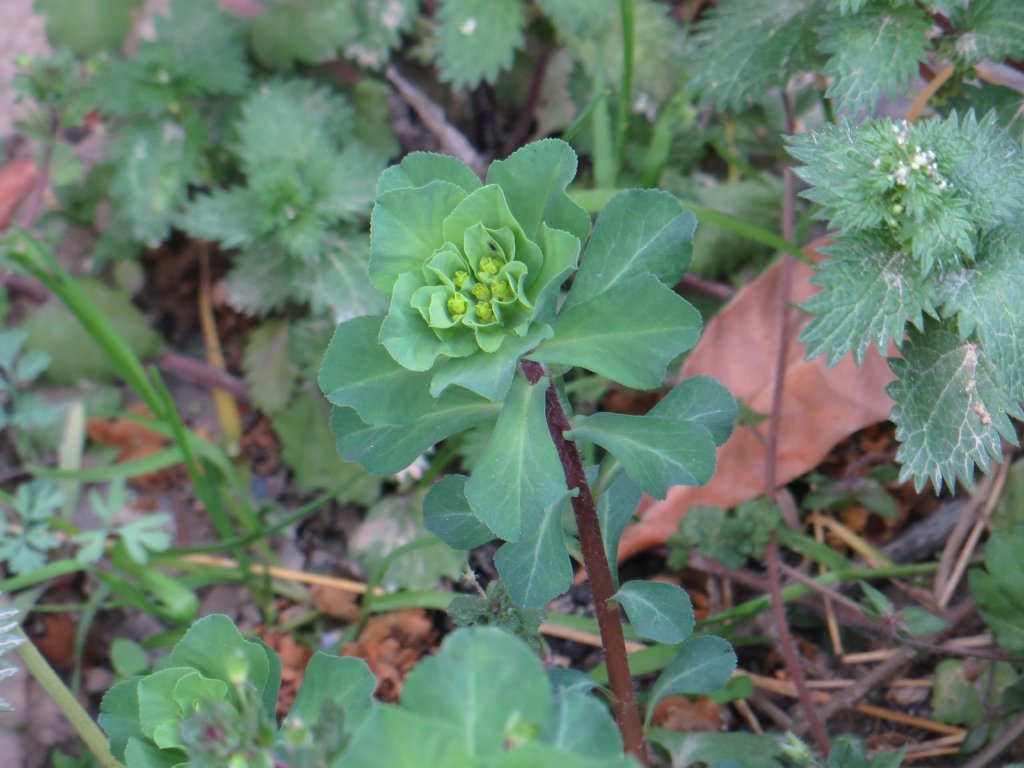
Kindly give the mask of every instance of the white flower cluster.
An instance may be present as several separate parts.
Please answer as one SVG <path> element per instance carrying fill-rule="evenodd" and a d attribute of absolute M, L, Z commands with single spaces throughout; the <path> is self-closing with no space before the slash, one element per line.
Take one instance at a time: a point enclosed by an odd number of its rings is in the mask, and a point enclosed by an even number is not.
<path fill-rule="evenodd" d="M 923 150 L 921 146 L 915 145 L 909 161 L 899 160 L 895 168 L 888 176 L 889 180 L 899 186 L 906 186 L 912 172 L 924 170 L 936 184 L 940 190 L 948 188 L 949 184 L 938 171 L 935 152 L 931 149 Z M 909 139 L 909 124 L 905 119 L 897 123 L 893 123 L 892 128 L 898 145 L 903 148 L 908 147 Z M 881 163 L 880 159 L 876 159 L 873 163 L 873 167 L 878 167 Z"/>

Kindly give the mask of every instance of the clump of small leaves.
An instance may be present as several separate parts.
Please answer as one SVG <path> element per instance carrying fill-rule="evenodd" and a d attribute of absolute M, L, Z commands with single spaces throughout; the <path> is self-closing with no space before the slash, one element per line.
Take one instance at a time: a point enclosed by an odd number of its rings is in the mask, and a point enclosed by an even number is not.
<path fill-rule="evenodd" d="M 79 532 L 72 538 L 81 546 L 75 557 L 82 563 L 95 563 L 103 556 L 105 544 L 110 537 L 116 537 L 123 546 L 129 557 L 137 563 L 144 565 L 148 562 L 150 554 L 166 550 L 171 545 L 171 536 L 165 529 L 172 517 L 166 513 L 150 513 L 122 525 L 114 525 L 115 518 L 126 506 L 127 498 L 124 478 L 119 478 L 110 484 L 105 500 L 96 490 L 89 490 L 88 498 L 94 513 L 100 518 L 101 524 L 98 528 Z"/>
<path fill-rule="evenodd" d="M 1017 443 L 1011 419 L 1024 419 L 1024 312 L 1024 162 L 1018 142 L 998 126 L 994 113 L 978 121 L 973 113 L 918 123 L 873 120 L 854 126 L 844 123 L 790 139 L 790 152 L 805 164 L 798 172 L 812 187 L 803 194 L 821 206 L 818 215 L 839 229 L 813 281 L 823 289 L 803 305 L 814 317 L 801 335 L 810 356 L 825 354 L 831 366 L 849 352 L 859 364 L 872 342 L 884 356 L 893 342 L 901 352 L 889 360 L 897 379 L 887 390 L 895 402 L 891 417 L 896 424 L 902 480 L 912 476 L 918 489 L 929 479 L 938 488 L 972 480 L 975 465 L 986 470 L 992 457 L 1001 459 L 1001 440 Z"/>
<path fill-rule="evenodd" d="M 498 579 L 488 584 L 485 594 L 478 595 L 457 595 L 448 606 L 447 613 L 456 626 L 493 626 L 520 638 L 536 653 L 540 654 L 545 646 L 539 630 L 541 623 L 546 619 L 546 612 L 541 608 L 523 608 L 513 602 L 503 582 Z"/>
<path fill-rule="evenodd" d="M 9 507 L 9 514 L 0 515 L 0 563 L 5 563 L 14 574 L 23 574 L 46 565 L 50 552 L 61 546 L 61 541 L 51 525 L 51 521 L 64 503 L 64 496 L 54 480 L 46 479 L 36 479 L 18 486 L 13 495 L 0 491 L 0 500 Z"/>
<path fill-rule="evenodd" d="M 778 527 L 780 520 L 779 510 L 773 502 L 762 497 L 742 504 L 728 511 L 716 507 L 698 506 L 691 507 L 678 524 L 678 532 L 670 536 L 667 541 L 671 549 L 667 564 L 669 568 L 677 569 L 685 567 L 693 550 L 704 556 L 715 560 L 731 568 L 738 568 L 744 565 L 748 558 L 761 558 L 772 532 Z"/>

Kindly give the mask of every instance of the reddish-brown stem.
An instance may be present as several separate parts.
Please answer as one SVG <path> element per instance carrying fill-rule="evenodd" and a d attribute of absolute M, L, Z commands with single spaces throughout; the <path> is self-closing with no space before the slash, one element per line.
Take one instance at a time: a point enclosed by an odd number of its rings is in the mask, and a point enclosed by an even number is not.
<path fill-rule="evenodd" d="M 615 592 L 610 566 L 605 550 L 595 503 L 585 472 L 581 456 L 575 443 L 565 438 L 564 432 L 572 429 L 552 382 L 546 392 L 545 410 L 548 427 L 562 466 L 568 489 L 579 491 L 571 501 L 578 530 L 584 565 L 591 585 L 613 699 L 612 707 L 616 722 L 622 735 L 626 752 L 635 756 L 643 766 L 647 765 L 647 749 L 633 688 L 619 608 L 608 603 Z M 546 373 L 542 365 L 534 361 L 522 360 L 522 370 L 531 384 L 536 384 Z"/>
<path fill-rule="evenodd" d="M 828 736 L 811 695 L 788 623 L 783 599 L 780 572 L 780 556 L 777 538 L 774 532 L 770 536 L 765 554 L 774 617 L 778 634 L 778 646 L 782 654 L 787 673 L 796 688 L 801 706 L 816 744 L 827 760 L 830 747 Z M 783 253 L 780 282 L 780 329 L 771 409 L 769 417 L 766 445 L 765 478 L 765 492 L 770 496 L 774 495 L 777 483 L 777 456 L 787 357 L 791 340 L 792 310 L 790 303 L 794 261 L 792 255 Z M 783 196 L 782 229 L 783 238 L 791 242 L 794 230 L 794 182 L 792 170 L 788 167 L 783 170 L 784 192 Z M 787 133 L 792 134 L 795 129 L 795 116 L 788 94 L 783 92 L 782 99 L 786 120 Z"/>

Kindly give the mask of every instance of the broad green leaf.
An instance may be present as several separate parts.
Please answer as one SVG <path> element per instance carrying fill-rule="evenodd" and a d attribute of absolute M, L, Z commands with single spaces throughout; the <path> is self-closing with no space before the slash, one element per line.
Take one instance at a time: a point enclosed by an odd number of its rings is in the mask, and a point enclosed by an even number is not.
<path fill-rule="evenodd" d="M 390 555 L 404 545 L 418 542 L 421 546 L 390 561 L 380 579 L 383 589 L 411 591 L 434 589 L 442 579 L 457 580 L 466 570 L 466 554 L 450 547 L 427 531 L 423 524 L 422 499 L 425 494 L 421 491 L 410 495 L 395 494 L 383 497 L 368 510 L 363 521 L 349 539 L 349 550 L 365 571 L 371 574 L 382 566 Z"/>
<path fill-rule="evenodd" d="M 177 734 L 176 728 L 183 716 L 182 709 L 173 697 L 175 685 L 187 677 L 200 677 L 196 670 L 185 667 L 171 667 L 146 676 L 140 682 L 138 688 L 139 712 L 139 722 L 142 733 L 162 749 L 169 748 L 184 748 L 184 743 Z M 227 684 L 222 680 L 213 680 L 223 687 L 218 698 L 222 698 L 227 689 Z"/>
<path fill-rule="evenodd" d="M 495 538 L 495 534 L 486 527 L 476 516 L 465 497 L 465 485 L 468 478 L 461 475 L 450 475 L 443 478 L 432 486 L 425 497 L 423 505 L 424 526 L 455 550 L 470 550 Z"/>
<path fill-rule="evenodd" d="M 1005 690 L 1021 678 L 1010 663 L 979 660 L 946 659 L 937 663 L 934 670 L 934 684 L 931 697 L 932 717 L 939 722 L 970 727 L 979 726 L 986 718 L 986 711 L 998 711 Z"/>
<path fill-rule="evenodd" d="M 896 6 L 884 0 L 874 0 L 857 13 L 850 15 L 825 14 L 820 30 L 822 38 L 819 49 L 832 56 L 821 72 L 832 79 L 825 95 L 835 100 L 838 110 L 855 114 L 865 109 L 872 110 L 880 94 L 890 98 L 905 92 L 910 78 L 917 75 L 919 62 L 924 60 L 930 45 L 927 35 L 933 23 L 927 12 L 911 4 Z"/>
<path fill-rule="evenodd" d="M 669 489 L 676 485 L 701 485 L 709 481 L 713 474 L 716 462 L 714 441 L 707 429 L 696 423 L 649 416 L 634 416 L 603 412 L 588 416 L 577 416 L 572 419 L 571 439 L 593 442 L 608 450 L 621 462 L 626 472 L 639 487 L 656 498 L 665 498 Z"/>
<path fill-rule="evenodd" d="M 1024 400 L 1024 257 L 1024 241 L 1011 236 L 1008 242 L 995 243 L 986 248 L 986 256 L 979 260 L 973 267 L 943 281 L 942 288 L 944 294 L 943 311 L 957 315 L 957 329 L 962 339 L 977 337 L 996 370 L 1001 374 L 1013 399 L 1020 401 Z"/>
<path fill-rule="evenodd" d="M 677 655 L 655 682 L 649 693 L 646 709 L 645 723 L 649 723 L 657 704 L 668 696 L 680 694 L 692 695 L 709 693 L 725 686 L 736 666 L 736 656 L 731 645 L 727 641 L 717 637 L 704 635 L 690 638 L 681 648 Z"/>
<path fill-rule="evenodd" d="M 281 443 L 281 458 L 294 474 L 293 480 L 298 488 L 309 490 L 333 488 L 343 480 L 350 480 L 351 484 L 339 498 L 368 505 L 379 496 L 380 482 L 358 466 L 340 460 L 333 447 L 335 442 L 329 427 L 328 415 L 321 396 L 303 387 L 284 409 L 267 414 Z"/>
<path fill-rule="evenodd" d="M 478 518 L 500 538 L 516 542 L 520 537 L 524 521 L 532 519 L 565 492 L 566 486 L 560 462 L 549 432 L 545 415 L 545 396 L 548 382 L 545 378 L 531 386 L 524 377 L 518 376 L 514 381 L 486 448 L 465 488 L 466 497 Z"/>
<path fill-rule="evenodd" d="M 289 337 L 287 324 L 279 320 L 271 320 L 263 323 L 252 332 L 247 342 L 242 365 L 253 404 L 265 413 L 283 409 L 292 397 L 297 381 L 298 370 L 289 356 Z"/>
<path fill-rule="evenodd" d="M 964 341 L 944 326 L 929 322 L 922 333 L 912 330 L 903 350 L 903 358 L 891 360 L 890 364 L 898 379 L 886 389 L 895 402 L 891 417 L 897 428 L 896 436 L 900 443 L 896 460 L 901 463 L 901 480 L 912 476 L 919 491 L 929 477 L 937 490 L 945 483 L 952 488 L 958 480 L 971 484 L 975 465 L 987 471 L 991 459 L 1002 459 L 1002 438 L 1017 444 L 1011 417 L 1024 420 L 1024 412 L 1006 389 L 1002 378 L 983 348 L 971 341 Z"/>
<path fill-rule="evenodd" d="M 505 543 L 494 556 L 494 562 L 513 602 L 521 607 L 542 607 L 556 597 L 568 591 L 572 581 L 572 567 L 566 547 L 565 536 L 562 524 L 562 516 L 568 494 L 563 490 L 563 495 L 547 504 L 540 516 L 532 509 L 523 509 L 522 533 L 517 541 Z"/>
<path fill-rule="evenodd" d="M 1024 561 L 1020 558 L 1021 549 L 1024 544 L 1024 527 L 1018 526 L 1010 533 L 997 532 L 991 536 L 985 547 L 985 570 L 972 570 L 969 575 L 970 590 L 978 606 L 978 611 L 995 635 L 1000 646 L 1015 654 L 1024 653 Z"/>
<path fill-rule="evenodd" d="M 398 187 L 378 196 L 371 217 L 371 255 L 369 267 L 371 281 L 386 297 L 391 295 L 393 285 L 400 275 L 406 272 L 420 273 L 424 264 L 443 243 L 442 226 L 444 219 L 468 195 L 462 187 L 447 181 L 434 181 L 421 187 Z"/>
<path fill-rule="evenodd" d="M 1000 62 L 1007 58 L 1020 58 L 1024 53 L 1024 5 L 1014 0 L 974 0 L 967 6 L 966 31 L 956 42 L 955 49 L 957 54 L 971 64 L 977 63 L 985 59 Z"/>
<path fill-rule="evenodd" d="M 339 760 L 331 765 L 350 765 L 365 768 L 422 768 L 426 766 L 443 766 L 447 768 L 474 768 L 478 765 L 460 729 L 454 724 L 440 720 L 431 713 L 419 713 L 391 706 L 378 706 L 373 710 L 354 735 L 351 743 Z"/>
<path fill-rule="evenodd" d="M 588 301 L 563 311 L 553 322 L 554 336 L 540 344 L 530 357 L 542 362 L 581 366 L 633 388 L 650 389 L 661 385 L 669 362 L 697 342 L 702 324 L 700 314 L 685 300 L 663 285 L 652 275 L 641 275 L 617 286 Z"/>
<path fill-rule="evenodd" d="M 705 427 L 710 433 L 716 445 L 722 445 L 732 433 L 738 410 L 737 401 L 719 381 L 706 376 L 696 376 L 681 381 L 657 404 L 649 411 L 647 415 L 682 421 L 692 421 Z"/>
<path fill-rule="evenodd" d="M 269 715 L 273 716 L 281 678 L 271 679 L 271 650 L 255 641 L 246 640 L 232 621 L 226 615 L 214 614 L 197 620 L 172 650 L 169 660 L 176 666 L 193 668 L 205 676 L 217 680 L 230 681 L 229 665 L 239 658 L 244 659 L 248 669 L 247 679 L 260 695 Z"/>
<path fill-rule="evenodd" d="M 633 628 L 640 637 L 667 644 L 682 643 L 694 628 L 694 617 L 692 604 L 685 590 L 676 585 L 654 581 L 635 580 L 624 583 L 612 598 L 622 606 Z"/>
<path fill-rule="evenodd" d="M 46 304 L 22 322 L 21 328 L 28 333 L 28 346 L 51 355 L 52 361 L 46 372 L 46 379 L 57 383 L 74 385 L 85 379 L 112 381 L 117 378 L 117 370 L 105 353 L 78 321 L 62 304 Z M 120 337 L 139 356 L 145 359 L 158 356 L 163 351 L 163 341 L 144 314 L 134 306 L 128 293 L 107 287 L 96 279 L 78 278 L 79 284 L 117 330 Z"/>
<path fill-rule="evenodd" d="M 128 742 L 125 754 L 126 763 L 133 768 L 181 768 L 185 763 L 185 752 L 178 750 L 161 750 L 149 741 L 138 738 L 131 737 Z"/>
<path fill-rule="evenodd" d="M 455 157 L 428 152 L 412 152 L 404 157 L 401 162 L 384 170 L 378 182 L 378 195 L 382 195 L 394 189 L 423 187 L 436 180 L 448 182 L 461 188 L 467 195 L 480 188 L 481 182 L 469 167 Z"/>
<path fill-rule="evenodd" d="M 483 761 L 491 760 L 504 750 L 510 727 L 518 730 L 543 727 L 552 713 L 553 703 L 549 682 L 539 660 L 521 641 L 497 629 L 483 627 L 474 629 L 458 629 L 447 637 L 439 653 L 422 661 L 408 677 L 403 690 L 402 705 L 410 712 L 455 725 L 470 754 Z"/>
<path fill-rule="evenodd" d="M 512 64 L 514 52 L 523 46 L 524 8 L 520 0 L 442 0 L 437 13 L 437 61 L 442 80 L 450 83 L 455 89 L 476 87 L 482 80 L 494 84 L 501 71 L 509 68 Z"/>
<path fill-rule="evenodd" d="M 741 754 L 743 756 L 742 768 L 780 768 L 792 764 L 787 761 L 776 736 L 770 735 L 757 735 L 741 732 L 719 733 L 709 731 L 699 732 L 678 732 L 649 727 L 647 734 L 651 742 L 660 746 L 670 755 L 672 768 L 687 768 L 695 763 L 716 766 Z"/>
<path fill-rule="evenodd" d="M 46 15 L 46 33 L 49 41 L 55 48 L 68 48 L 80 57 L 87 57 L 104 50 L 114 51 L 119 48 L 131 26 L 133 9 L 140 4 L 140 0 L 84 0 L 71 4 L 55 0 L 36 0 L 36 10 Z"/>
<path fill-rule="evenodd" d="M 537 242 L 542 222 L 552 228 L 566 231 L 582 241 L 587 240 L 591 225 L 590 216 L 564 192 L 575 176 L 577 165 L 577 155 L 567 143 L 559 139 L 544 139 L 524 146 L 505 159 L 493 162 L 487 172 L 487 183 L 500 185 L 511 211 L 529 239 Z"/>
<path fill-rule="evenodd" d="M 583 260 L 566 301 L 567 308 L 591 299 L 638 274 L 653 273 L 662 283 L 671 288 L 680 280 L 690 263 L 693 236 L 696 226 L 696 217 L 688 211 L 682 211 L 676 198 L 660 190 L 629 190 L 616 195 L 603 209 L 596 223 Z"/>
<path fill-rule="evenodd" d="M 613 580 L 618 585 L 617 552 L 622 533 L 632 517 L 640 501 L 642 491 L 625 472 L 620 472 L 608 488 L 601 493 L 597 501 L 597 512 L 605 550 L 611 569 Z"/>
<path fill-rule="evenodd" d="M 139 724 L 139 707 L 138 688 L 141 678 L 133 678 L 116 684 L 103 696 L 98 721 L 110 740 L 111 752 L 121 761 L 125 760 L 125 749 L 130 738 L 140 739 L 144 737 Z"/>
<path fill-rule="evenodd" d="M 456 385 L 476 393 L 496 403 L 506 398 L 521 357 L 544 339 L 549 338 L 553 332 L 548 324 L 534 323 L 523 338 L 509 334 L 496 352 L 485 354 L 475 354 L 462 358 L 452 358 L 439 367 L 430 382 L 430 394 L 436 397 L 441 395 L 449 386 Z"/>
<path fill-rule="evenodd" d="M 338 448 L 344 459 L 357 462 L 372 472 L 381 475 L 393 474 L 410 465 L 417 457 L 448 436 L 496 417 L 501 407 L 464 390 L 449 390 L 438 399 L 433 409 L 410 425 L 392 426 L 371 426 L 362 421 L 354 410 L 343 407 L 334 407 L 331 418 L 331 427 L 338 441 Z"/>
<path fill-rule="evenodd" d="M 720 3 L 704 16 L 698 27 L 698 46 L 690 58 L 693 68 L 692 86 L 700 91 L 704 101 L 712 101 L 720 108 L 739 110 L 749 101 L 764 102 L 773 88 L 785 87 L 793 74 L 815 68 L 817 60 L 815 49 L 817 38 L 815 27 L 821 15 L 821 5 L 814 0 L 727 0 Z"/>
<path fill-rule="evenodd" d="M 594 696 L 582 690 L 563 691 L 557 699 L 555 717 L 549 722 L 542 739 L 570 755 L 598 758 L 620 757 L 623 749 L 622 740 L 607 707 Z"/>
<path fill-rule="evenodd" d="M 815 316 L 801 333 L 800 342 L 807 344 L 806 355 L 809 359 L 827 353 L 827 365 L 834 366 L 850 351 L 859 366 L 873 341 L 880 354 L 885 355 L 890 341 L 901 344 L 908 321 L 919 329 L 923 327 L 925 313 L 935 315 L 935 281 L 922 274 L 916 260 L 902 252 L 879 252 L 876 239 L 849 236 L 826 249 L 830 257 L 817 268 L 811 282 L 823 288 L 800 306 Z"/>
<path fill-rule="evenodd" d="M 308 663 L 299 689 L 285 722 L 297 720 L 309 725 L 319 722 L 321 718 L 321 709 L 325 701 L 330 700 L 343 705 L 345 713 L 345 730 L 352 729 L 370 711 L 376 683 L 374 676 L 362 659 L 329 655 L 321 652 L 316 652 Z"/>
<path fill-rule="evenodd" d="M 381 317 L 359 317 L 339 325 L 326 352 L 318 378 L 318 382 L 328 401 L 334 405 L 352 407 L 366 423 L 377 425 L 394 425 L 408 423 L 432 408 L 435 402 L 429 391 L 429 374 L 407 370 L 396 362 L 378 340 L 382 321 Z"/>
<path fill-rule="evenodd" d="M 298 4 L 282 0 L 275 0 L 266 4 L 251 23 L 252 48 L 257 58 L 264 64 L 274 69 L 289 71 L 297 63 L 317 64 L 335 57 L 344 46 L 353 40 L 359 30 L 351 16 L 351 3 L 347 0 L 311 0 Z"/>
<path fill-rule="evenodd" d="M 633 758 L 621 755 L 616 756 L 586 757 L 565 752 L 553 746 L 539 742 L 528 742 L 502 753 L 492 762 L 488 764 L 490 768 L 636 768 L 637 763 Z"/>

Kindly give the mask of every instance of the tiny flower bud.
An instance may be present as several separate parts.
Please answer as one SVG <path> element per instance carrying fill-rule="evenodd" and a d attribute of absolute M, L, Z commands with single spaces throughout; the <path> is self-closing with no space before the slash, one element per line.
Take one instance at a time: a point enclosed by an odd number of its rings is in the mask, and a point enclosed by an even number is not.
<path fill-rule="evenodd" d="M 446 306 L 449 313 L 453 318 L 458 318 L 465 314 L 468 310 L 468 302 L 461 294 L 452 297 L 448 299 Z"/>
<path fill-rule="evenodd" d="M 480 261 L 480 271 L 486 274 L 492 275 L 496 275 L 501 267 L 501 263 L 499 259 L 492 257 L 486 257 Z"/>
<path fill-rule="evenodd" d="M 494 320 L 495 316 L 492 308 L 489 303 L 479 302 L 475 305 L 475 309 L 474 311 L 477 318 L 486 322 Z"/>
<path fill-rule="evenodd" d="M 454 275 L 453 280 L 456 289 L 461 290 L 466 283 L 469 277 L 468 273 L 463 270 L 457 270 Z"/>
<path fill-rule="evenodd" d="M 493 296 L 500 301 L 509 301 L 512 297 L 512 290 L 506 282 L 502 281 L 494 284 L 491 289 Z"/>
<path fill-rule="evenodd" d="M 249 665 L 248 661 L 242 653 L 236 653 L 229 656 L 225 661 L 226 672 L 231 683 L 237 687 L 244 685 L 247 680 L 249 672 Z"/>
<path fill-rule="evenodd" d="M 478 283 L 470 290 L 475 298 L 480 301 L 488 301 L 491 297 L 491 290 L 485 283 Z"/>

